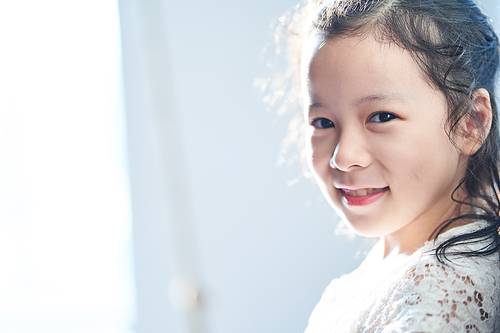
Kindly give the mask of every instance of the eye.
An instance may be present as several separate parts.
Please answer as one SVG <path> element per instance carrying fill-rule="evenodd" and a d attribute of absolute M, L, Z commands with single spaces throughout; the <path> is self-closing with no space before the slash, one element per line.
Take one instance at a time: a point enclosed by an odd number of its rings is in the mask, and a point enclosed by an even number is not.
<path fill-rule="evenodd" d="M 381 112 L 374 114 L 369 120 L 369 122 L 381 123 L 389 121 L 397 118 L 397 116 L 391 113 L 385 112 Z"/>
<path fill-rule="evenodd" d="M 312 126 L 317 129 L 323 129 L 330 128 L 334 127 L 334 123 L 328 119 L 326 118 L 315 118 L 311 123 Z"/>

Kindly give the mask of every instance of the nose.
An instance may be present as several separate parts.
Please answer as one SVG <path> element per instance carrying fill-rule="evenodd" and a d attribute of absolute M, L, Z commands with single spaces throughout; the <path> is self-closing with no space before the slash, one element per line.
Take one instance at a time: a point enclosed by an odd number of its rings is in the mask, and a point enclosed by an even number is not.
<path fill-rule="evenodd" d="M 330 160 L 330 165 L 331 167 L 345 172 L 360 168 L 364 168 L 371 164 L 371 156 L 367 148 L 363 139 L 358 137 L 343 135 L 337 144 Z"/>

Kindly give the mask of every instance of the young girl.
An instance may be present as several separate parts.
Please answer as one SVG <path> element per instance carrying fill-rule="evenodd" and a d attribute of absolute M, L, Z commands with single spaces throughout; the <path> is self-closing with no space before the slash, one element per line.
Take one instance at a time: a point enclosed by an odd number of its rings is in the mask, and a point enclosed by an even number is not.
<path fill-rule="evenodd" d="M 500 332 L 499 189 L 499 138 L 494 86 L 499 60 L 498 39 L 485 17 L 471 0 L 333 0 L 310 3 L 296 15 L 293 29 L 297 30 L 297 18 L 306 28 L 300 56 L 300 70 L 304 112 L 307 129 L 305 134 L 308 165 L 326 199 L 348 225 L 362 236 L 381 237 L 360 267 L 351 273 L 331 282 L 311 315 L 306 333 L 335 332 Z"/>

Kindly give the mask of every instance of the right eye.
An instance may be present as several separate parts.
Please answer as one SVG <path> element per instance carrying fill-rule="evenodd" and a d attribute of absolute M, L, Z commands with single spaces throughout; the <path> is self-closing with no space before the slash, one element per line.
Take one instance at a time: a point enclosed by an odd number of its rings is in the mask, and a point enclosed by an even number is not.
<path fill-rule="evenodd" d="M 334 123 L 328 119 L 326 118 L 316 118 L 318 119 L 314 119 L 311 123 L 312 126 L 317 129 L 323 129 L 330 128 L 334 127 Z"/>

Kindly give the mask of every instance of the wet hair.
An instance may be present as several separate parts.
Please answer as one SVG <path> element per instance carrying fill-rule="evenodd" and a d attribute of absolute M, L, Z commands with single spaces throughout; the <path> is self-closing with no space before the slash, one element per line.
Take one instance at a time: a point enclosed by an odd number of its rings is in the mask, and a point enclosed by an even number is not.
<path fill-rule="evenodd" d="M 288 51 L 292 56 L 291 68 L 298 72 L 297 49 L 301 47 L 300 42 L 313 33 L 326 39 L 342 36 L 360 36 L 371 34 L 380 42 L 393 43 L 409 52 L 429 83 L 444 94 L 448 105 L 447 131 L 450 138 L 463 119 L 470 118 L 482 129 L 483 125 L 474 112 L 473 106 L 474 92 L 483 87 L 490 93 L 492 112 L 492 123 L 488 135 L 481 140 L 481 147 L 469 158 L 465 176 L 452 195 L 453 200 L 460 204 L 462 212 L 468 212 L 443 222 L 430 237 L 435 238 L 454 223 L 482 220 L 487 222 L 487 227 L 448 239 L 437 247 L 436 256 L 442 263 L 454 256 L 478 256 L 489 255 L 500 251 L 500 203 L 499 155 L 500 144 L 497 109 L 495 98 L 495 85 L 499 63 L 499 41 L 488 19 L 472 0 L 341 0 L 319 1 L 311 0 L 297 9 L 295 13 L 281 20 L 277 30 L 277 38 L 286 30 L 291 33 L 288 37 Z M 281 100 L 288 106 L 297 102 L 293 95 L 300 93 L 297 87 L 297 76 L 288 72 L 284 77 L 293 81 L 288 97 Z M 487 246 L 466 252 L 452 250 L 455 245 L 479 242 L 486 241 Z M 460 188 L 468 193 L 465 201 L 456 200 L 455 195 Z"/>

